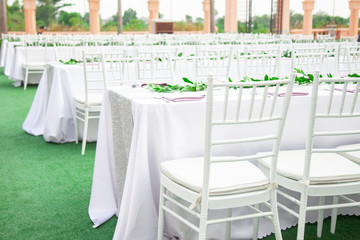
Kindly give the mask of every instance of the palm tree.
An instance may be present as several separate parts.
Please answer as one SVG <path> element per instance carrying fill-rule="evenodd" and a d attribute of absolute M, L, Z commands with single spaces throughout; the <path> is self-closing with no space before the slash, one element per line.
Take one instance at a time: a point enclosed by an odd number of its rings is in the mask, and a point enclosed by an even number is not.
<path fill-rule="evenodd" d="M 215 15 L 214 0 L 210 0 L 210 31 L 211 33 L 215 33 Z"/>
<path fill-rule="evenodd" d="M 122 11 L 122 0 L 118 0 L 118 34 L 121 34 L 123 30 L 123 26 Z"/>
<path fill-rule="evenodd" d="M 6 6 L 7 8 L 6 1 L 7 0 L 0 0 L 0 33 L 7 33 L 7 13 Z"/>

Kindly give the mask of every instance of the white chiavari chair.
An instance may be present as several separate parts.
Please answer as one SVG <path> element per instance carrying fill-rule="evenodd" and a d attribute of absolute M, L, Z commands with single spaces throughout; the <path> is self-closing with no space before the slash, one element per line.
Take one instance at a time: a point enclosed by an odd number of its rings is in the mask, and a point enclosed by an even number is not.
<path fill-rule="evenodd" d="M 135 60 L 135 64 L 137 76 L 136 77 L 138 81 L 143 82 L 161 82 L 174 83 L 174 76 L 173 57 L 174 53 L 170 51 L 155 51 L 153 49 L 146 51 L 138 50 L 134 59 Z"/>
<path fill-rule="evenodd" d="M 246 47 L 242 50 L 238 50 L 236 54 L 237 62 L 238 78 L 242 79 L 250 76 L 263 79 L 264 76 L 267 75 L 271 77 L 276 76 L 274 77 L 279 77 L 281 72 L 281 51 L 279 47 L 272 49 L 265 49 L 261 48 L 251 49 L 248 47 Z"/>
<path fill-rule="evenodd" d="M 291 69 L 297 68 L 302 70 L 306 73 L 310 73 L 314 74 L 315 70 L 320 70 L 321 73 L 330 73 L 334 75 L 338 75 L 338 52 L 336 48 L 329 49 L 324 46 L 315 45 L 310 47 L 305 45 L 301 47 L 292 47 L 291 65 Z"/>
<path fill-rule="evenodd" d="M 230 74 L 230 68 L 231 64 L 235 64 L 234 57 L 234 51 L 232 46 L 224 45 L 218 46 L 200 46 L 196 47 L 196 57 L 200 57 L 202 60 L 198 66 L 197 64 L 197 74 L 199 77 L 203 76 L 207 76 L 210 72 L 217 78 L 223 77 L 228 78 Z"/>
<path fill-rule="evenodd" d="M 160 193 L 158 232 L 158 239 L 163 239 L 164 219 L 165 214 L 171 215 L 188 227 L 198 233 L 198 239 L 206 239 L 207 227 L 212 224 L 226 223 L 226 228 L 224 239 L 231 239 L 231 222 L 246 219 L 254 219 L 253 239 L 257 239 L 258 233 L 258 218 L 263 217 L 272 221 L 277 239 L 282 239 L 277 210 L 276 181 L 275 177 L 277 156 L 278 153 L 287 111 L 291 96 L 293 83 L 295 77 L 294 73 L 290 79 L 277 81 L 245 82 L 228 83 L 226 79 L 221 78 L 224 82 L 213 82 L 213 77 L 209 77 L 208 82 L 205 124 L 205 145 L 203 157 L 178 159 L 163 162 L 160 167 L 161 175 L 160 180 L 161 184 Z M 267 154 L 272 160 L 272 173 L 268 179 L 251 161 L 262 157 L 253 153 L 240 153 L 234 156 L 215 154 L 221 145 L 222 153 L 226 153 L 233 146 L 244 148 L 254 143 L 261 144 L 265 141 L 271 141 L 272 152 Z M 254 130 L 250 135 L 245 136 L 240 127 L 256 128 L 260 125 L 265 126 L 270 122 L 274 122 L 274 127 L 269 135 Z M 285 100 L 277 97 L 269 98 L 266 91 L 278 91 L 281 84 L 286 88 Z M 215 219 L 208 219 L 209 210 L 222 209 L 227 211 L 227 216 Z M 251 213 L 238 216 L 232 216 L 232 208 L 245 207 L 250 209 Z M 242 98 L 246 88 L 251 88 L 251 100 L 247 101 Z M 232 131 L 232 136 L 215 133 L 225 129 Z M 219 90 L 216 96 L 213 95 L 215 89 Z M 259 206 L 264 205 L 265 209 Z M 260 95 L 257 94 L 260 89 Z"/>
<path fill-rule="evenodd" d="M 318 227 L 317 236 L 321 237 L 324 213 L 324 209 L 333 209 L 332 216 L 331 232 L 335 233 L 336 213 L 336 209 L 340 208 L 360 206 L 360 202 L 345 196 L 351 194 L 360 194 L 360 166 L 352 161 L 339 155 L 341 153 L 358 149 L 354 148 L 341 149 L 334 147 L 326 147 L 322 143 L 326 141 L 325 138 L 335 138 L 340 139 L 353 136 L 360 135 L 359 126 L 355 124 L 351 126 L 348 121 L 358 121 L 360 117 L 360 97 L 358 97 L 360 85 L 360 78 L 320 78 L 319 70 L 315 74 L 315 79 L 313 83 L 307 134 L 306 145 L 304 150 L 280 151 L 278 159 L 277 179 L 280 186 L 295 192 L 300 193 L 300 198 L 283 191 L 278 191 L 283 197 L 299 206 L 299 212 L 290 209 L 284 205 L 279 203 L 279 207 L 285 210 L 294 216 L 298 218 L 298 224 L 297 239 L 300 240 L 304 239 L 306 217 L 307 211 L 318 211 Z M 269 158 L 259 160 L 260 165 L 267 174 L 271 163 Z M 308 201 L 308 196 L 315 196 L 319 197 L 319 205 L 309 206 Z M 329 84 L 329 90 L 319 94 L 319 83 L 325 84 Z M 325 203 L 325 196 L 335 196 L 333 203 Z M 337 85 L 340 81 L 344 84 L 340 87 Z M 351 85 L 354 92 L 349 91 Z M 339 198 L 345 201 L 340 203 Z"/>
<path fill-rule="evenodd" d="M 79 95 L 74 96 L 75 108 L 75 129 L 76 145 L 79 139 L 78 126 L 78 121 L 83 122 L 83 130 L 82 145 L 81 154 L 83 155 L 85 152 L 88 129 L 89 119 L 99 119 L 100 115 L 100 111 L 103 99 L 103 95 L 105 87 L 102 56 L 100 53 L 87 53 L 83 52 L 84 83 L 84 93 Z"/>
<path fill-rule="evenodd" d="M 43 72 L 46 66 L 47 62 L 47 44 L 42 45 L 39 41 L 32 39 L 33 40 L 27 42 L 25 46 L 25 62 L 23 63 L 24 75 L 24 90 L 26 90 L 28 82 L 29 75 L 32 74 L 38 74 Z"/>

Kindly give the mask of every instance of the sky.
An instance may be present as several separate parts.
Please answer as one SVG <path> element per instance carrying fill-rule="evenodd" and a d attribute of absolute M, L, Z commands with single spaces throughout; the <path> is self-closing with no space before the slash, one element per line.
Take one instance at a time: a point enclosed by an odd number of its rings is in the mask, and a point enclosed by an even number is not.
<path fill-rule="evenodd" d="M 203 18 L 202 1 L 204 0 L 160 0 L 159 8 L 159 12 L 164 15 L 164 19 L 175 20 L 184 20 L 186 15 L 191 15 L 195 20 L 198 16 Z M 322 10 L 332 16 L 333 14 L 336 16 L 349 17 L 350 13 L 348 0 L 315 0 L 315 8 L 313 12 L 314 14 Z M 149 14 L 147 6 L 147 0 L 122 0 L 122 6 L 123 12 L 127 9 L 131 8 L 135 10 L 138 18 L 147 18 Z M 102 19 L 107 19 L 116 14 L 117 10 L 117 0 L 100 0 L 100 14 Z M 83 14 L 88 11 L 88 0 L 63 0 L 64 3 L 72 3 L 73 6 L 64 8 L 65 11 L 70 12 L 79 12 Z M 271 4 L 271 0 L 253 0 L 253 15 L 270 14 Z M 302 8 L 302 0 L 290 0 L 290 10 L 299 13 L 303 13 Z M 215 8 L 218 13 L 218 17 L 225 15 L 225 0 L 215 0 Z M 245 12 L 246 0 L 238 0 L 238 19 L 241 20 L 245 17 Z M 12 4 L 13 0 L 8 0 L 8 4 Z M 19 1 L 22 5 L 22 0 Z"/>

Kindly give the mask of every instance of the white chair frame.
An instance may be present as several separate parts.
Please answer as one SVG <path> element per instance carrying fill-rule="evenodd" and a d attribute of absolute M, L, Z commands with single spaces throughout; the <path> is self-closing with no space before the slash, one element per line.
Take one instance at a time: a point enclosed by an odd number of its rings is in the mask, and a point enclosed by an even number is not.
<path fill-rule="evenodd" d="M 282 239 L 277 210 L 276 187 L 276 163 L 284 124 L 295 78 L 295 73 L 292 73 L 291 78 L 283 80 L 254 82 L 239 82 L 234 83 L 222 82 L 213 83 L 213 78 L 209 76 L 208 83 L 206 110 L 204 162 L 202 187 L 200 193 L 190 189 L 171 179 L 161 171 L 161 180 L 158 233 L 158 239 L 163 239 L 164 219 L 165 212 L 179 220 L 199 234 L 198 239 L 205 239 L 208 224 L 226 223 L 226 232 L 224 239 L 231 239 L 231 221 L 254 218 L 254 224 L 253 239 L 257 239 L 259 218 L 262 217 L 273 221 L 276 239 Z M 210 170 L 218 164 L 228 164 L 251 161 L 262 157 L 258 155 L 254 155 L 227 157 L 215 157 L 212 153 L 214 146 L 228 146 L 232 144 L 246 144 L 265 141 L 272 140 L 272 152 L 265 155 L 272 158 L 272 173 L 268 180 L 268 188 L 254 189 L 238 193 L 213 195 L 209 191 L 210 181 Z M 274 128 L 274 135 L 264 135 L 253 137 L 236 136 L 236 139 L 225 137 L 218 139 L 213 139 L 213 129 L 217 127 L 235 125 L 249 126 L 253 124 L 265 124 L 273 121 L 277 122 Z M 220 102 L 222 107 L 218 115 L 215 115 L 214 88 L 224 88 L 224 100 Z M 166 201 L 170 203 L 199 220 L 199 225 L 192 223 L 166 205 Z M 224 218 L 208 220 L 208 209 L 227 209 L 227 216 Z M 240 216 L 232 216 L 232 208 L 240 207 L 247 206 L 253 213 Z M 193 205 L 201 203 L 199 213 L 178 200 L 179 197 Z M 244 93 L 246 87 L 252 87 L 250 102 L 242 101 Z M 286 91 L 285 98 L 280 101 L 278 95 L 280 85 L 285 85 Z M 237 100 L 231 104 L 229 94 L 236 87 Z M 259 206 L 262 202 L 271 211 L 261 211 Z M 270 98 L 268 94 L 271 88 L 276 95 Z M 275 106 L 279 106 L 278 111 L 274 112 Z M 250 107 L 244 111 L 245 105 Z M 256 101 L 255 95 L 259 96 Z M 261 94 L 257 95 L 259 90 Z M 247 162 L 254 167 L 251 163 Z"/>
<path fill-rule="evenodd" d="M 104 91 L 105 87 L 105 80 L 104 72 L 102 68 L 103 64 L 102 58 L 102 54 L 98 53 L 87 53 L 83 52 L 84 81 L 84 95 L 77 97 L 76 95 L 74 99 L 75 103 L 75 141 L 78 145 L 78 120 L 84 123 L 82 144 L 81 153 L 83 156 L 85 152 L 88 130 L 88 125 L 89 119 L 99 119 L 102 101 L 102 95 Z"/>
<path fill-rule="evenodd" d="M 314 126 L 317 120 L 346 119 L 354 118 L 359 120 L 360 116 L 360 99 L 359 94 L 360 82 L 360 78 L 320 78 L 320 73 L 317 71 L 314 78 L 310 107 L 310 112 L 305 150 L 301 151 L 299 155 L 297 151 L 298 158 L 304 158 L 304 168 L 302 178 L 298 180 L 288 177 L 286 173 L 280 174 L 278 172 L 277 177 L 279 185 L 296 192 L 300 193 L 300 200 L 284 191 L 277 191 L 280 195 L 299 206 L 299 211 L 298 213 L 283 204 L 279 203 L 280 207 L 292 215 L 298 218 L 297 240 L 303 240 L 305 231 L 306 213 L 309 211 L 318 211 L 318 216 L 317 237 L 321 238 L 324 214 L 324 209 L 332 209 L 331 233 L 335 233 L 335 229 L 337 213 L 337 208 L 356 207 L 360 207 L 360 202 L 343 195 L 356 194 L 360 194 L 360 179 L 349 181 L 336 182 L 312 183 L 311 174 L 312 158 L 313 154 L 332 154 L 335 156 L 343 152 L 359 150 L 359 147 L 347 148 L 314 148 L 314 142 L 316 138 L 327 137 L 356 135 L 360 135 L 360 130 L 348 131 L 350 130 L 336 130 L 329 128 L 320 130 Z M 330 83 L 330 89 L 327 96 L 327 108 L 325 110 L 318 110 L 319 83 Z M 335 84 L 339 82 L 344 82 L 339 105 L 335 105 L 333 94 L 337 92 Z M 308 196 L 315 196 L 319 197 L 319 205 L 313 206 L 308 206 Z M 348 92 L 348 85 L 356 81 L 354 93 Z M 325 196 L 334 196 L 333 203 L 325 204 Z M 261 159 L 260 164 L 264 172 L 269 172 L 268 168 Z M 352 164 L 350 160 L 340 157 L 344 163 Z M 280 150 L 278 163 L 280 162 L 282 152 Z M 345 201 L 345 203 L 339 203 L 339 198 Z M 324 172 L 326 167 L 324 165 Z"/>

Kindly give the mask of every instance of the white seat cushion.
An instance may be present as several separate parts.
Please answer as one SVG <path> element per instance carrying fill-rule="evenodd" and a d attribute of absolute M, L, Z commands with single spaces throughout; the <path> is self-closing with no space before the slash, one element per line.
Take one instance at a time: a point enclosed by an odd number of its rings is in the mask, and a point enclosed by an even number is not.
<path fill-rule="evenodd" d="M 97 94 L 89 94 L 88 97 L 88 104 L 91 105 L 101 105 L 103 100 L 103 94 L 101 93 Z M 76 101 L 82 104 L 85 104 L 85 96 L 83 93 L 82 95 L 78 95 L 74 96 L 75 101 Z"/>
<path fill-rule="evenodd" d="M 217 163 L 211 164 L 209 195 L 221 195 L 253 191 L 263 189 L 265 189 L 269 181 L 262 171 L 252 164 L 248 162 L 230 162 L 226 163 Z M 179 184 L 196 192 L 201 192 L 203 180 L 203 158 L 189 158 L 187 159 L 180 159 L 163 162 L 161 165 L 161 172 L 171 180 Z"/>
<path fill-rule="evenodd" d="M 338 153 L 338 154 L 351 160 L 359 164 L 360 164 L 360 150 L 359 151 L 345 152 Z M 353 149 L 357 148 L 360 149 L 360 145 L 360 144 L 353 144 L 351 145 L 346 145 L 338 147 L 338 149 Z"/>
<path fill-rule="evenodd" d="M 360 181 L 360 166 L 353 162 L 335 153 L 314 153 L 312 156 L 309 180 L 310 180 L 310 184 L 317 184 L 336 183 L 356 181 Z M 302 179 L 304 166 L 305 152 L 304 150 L 297 150 L 293 151 L 280 151 L 278 160 L 277 171 L 279 175 L 296 180 Z M 269 168 L 271 160 L 270 158 L 259 159 L 259 163 L 268 168 Z"/>

